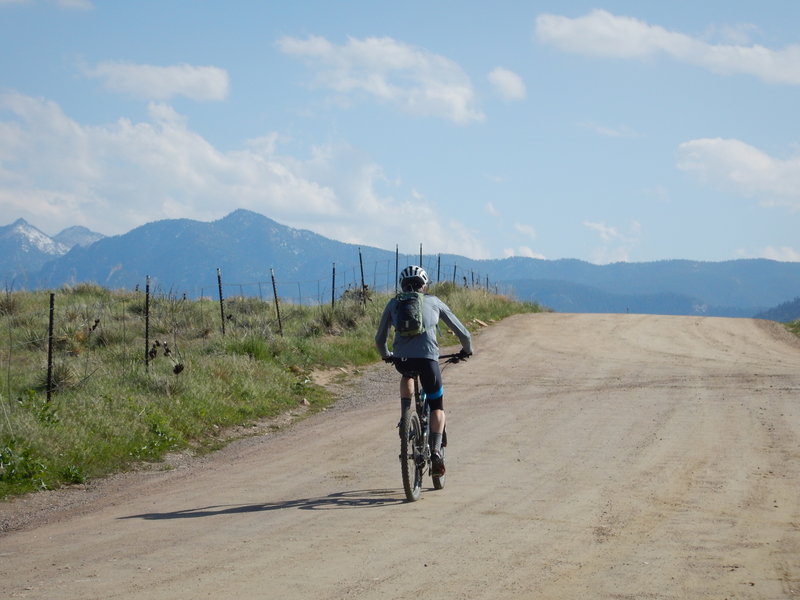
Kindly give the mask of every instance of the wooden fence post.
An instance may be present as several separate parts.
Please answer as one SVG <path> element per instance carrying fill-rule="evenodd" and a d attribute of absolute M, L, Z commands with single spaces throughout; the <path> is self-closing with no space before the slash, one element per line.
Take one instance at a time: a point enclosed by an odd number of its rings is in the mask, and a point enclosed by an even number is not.
<path fill-rule="evenodd" d="M 279 333 L 283 338 L 282 324 L 276 283 L 274 272 L 272 268 L 270 270 L 273 290 L 273 294 L 276 308 L 276 312 L 278 320 L 279 328 Z"/>
<path fill-rule="evenodd" d="M 221 320 L 221 327 L 222 335 L 225 336 L 225 318 L 224 303 L 222 285 L 221 270 L 217 267 L 218 291 L 220 308 Z"/>
<path fill-rule="evenodd" d="M 48 339 L 47 377 L 46 402 L 50 403 L 52 394 L 53 358 L 54 330 L 54 302 L 55 294 L 51 292 L 49 299 L 49 316 Z"/>
<path fill-rule="evenodd" d="M 149 329 L 150 307 L 150 277 L 148 274 L 146 277 L 145 306 L 145 362 L 146 372 L 149 371 Z"/>
<path fill-rule="evenodd" d="M 360 264 L 361 284 L 361 291 L 360 295 L 362 300 L 363 305 L 366 307 L 367 300 L 366 295 L 365 280 L 364 275 L 363 258 L 361 249 L 359 246 L 359 260 Z"/>
<path fill-rule="evenodd" d="M 334 262 L 332 266 L 332 280 L 331 303 L 331 308 L 334 309 L 335 305 L 335 299 L 336 277 L 336 263 Z"/>

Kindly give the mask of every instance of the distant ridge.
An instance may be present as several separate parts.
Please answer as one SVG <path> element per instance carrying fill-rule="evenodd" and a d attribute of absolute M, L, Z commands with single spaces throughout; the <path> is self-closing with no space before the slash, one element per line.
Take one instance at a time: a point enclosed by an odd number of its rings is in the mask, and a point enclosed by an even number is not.
<path fill-rule="evenodd" d="M 783 322 L 790 322 L 800 320 L 800 297 L 797 297 L 792 300 L 781 304 L 773 308 L 756 315 L 757 319 L 758 318 Z"/>
<path fill-rule="evenodd" d="M 6 281 L 27 281 L 29 277 L 37 271 L 49 260 L 68 253 L 69 247 L 45 234 L 22 219 L 18 219 L 11 224 L 0 228 L 0 272 Z"/>
<path fill-rule="evenodd" d="M 53 237 L 55 241 L 65 246 L 69 249 L 75 246 L 79 246 L 86 247 L 106 236 L 92 231 L 87 228 L 80 226 L 74 226 L 66 229 Z"/>
<path fill-rule="evenodd" d="M 81 282 L 93 282 L 113 289 L 141 287 L 148 275 L 159 290 L 195 296 L 215 294 L 217 268 L 221 269 L 226 285 L 237 285 L 237 294 L 258 295 L 274 270 L 281 285 L 281 294 L 302 301 L 323 301 L 331 296 L 332 266 L 337 265 L 337 290 L 344 282 L 359 283 L 359 260 L 363 261 L 366 284 L 382 289 L 394 289 L 395 251 L 338 242 L 307 230 L 290 228 L 258 213 L 241 209 L 213 222 L 178 219 L 157 221 L 136 228 L 123 235 L 104 237 L 81 228 L 70 228 L 52 239 L 21 219 L 0 229 L 0 274 L 7 289 L 56 288 Z M 447 267 L 440 277 L 451 281 L 454 267 L 457 272 L 456 283 L 482 284 L 488 279 L 491 285 L 520 299 L 534 301 L 561 312 L 634 312 L 638 313 L 752 317 L 800 296 L 800 264 L 762 259 L 747 259 L 718 262 L 679 260 L 597 265 L 574 259 L 544 260 L 519 257 L 476 261 L 459 255 L 424 255 L 423 262 L 435 281 L 439 263 Z M 414 255 L 401 257 L 401 263 L 420 261 Z"/>

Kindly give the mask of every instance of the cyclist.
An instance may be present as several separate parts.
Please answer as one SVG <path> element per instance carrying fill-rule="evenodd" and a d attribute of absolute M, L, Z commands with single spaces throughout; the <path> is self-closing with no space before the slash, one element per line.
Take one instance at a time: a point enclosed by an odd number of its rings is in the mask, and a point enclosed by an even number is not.
<path fill-rule="evenodd" d="M 410 407 L 413 394 L 413 373 L 419 373 L 422 387 L 426 394 L 431 409 L 430 422 L 430 442 L 432 457 L 432 474 L 438 476 L 444 475 L 445 467 L 441 451 L 442 439 L 445 426 L 445 414 L 443 408 L 443 385 L 439 361 L 439 348 L 437 339 L 438 323 L 440 319 L 456 334 L 462 345 L 460 354 L 464 359 L 472 354 L 471 337 L 469 332 L 444 302 L 435 296 L 427 294 L 429 279 L 424 269 L 412 264 L 401 272 L 399 281 L 402 292 L 420 292 L 425 294 L 422 302 L 423 332 L 413 336 L 400 335 L 397 330 L 398 297 L 390 299 L 383 312 L 375 338 L 376 346 L 384 361 L 393 363 L 401 376 L 400 384 L 401 412 Z M 396 327 L 392 353 L 388 349 L 387 340 L 391 326 Z"/>

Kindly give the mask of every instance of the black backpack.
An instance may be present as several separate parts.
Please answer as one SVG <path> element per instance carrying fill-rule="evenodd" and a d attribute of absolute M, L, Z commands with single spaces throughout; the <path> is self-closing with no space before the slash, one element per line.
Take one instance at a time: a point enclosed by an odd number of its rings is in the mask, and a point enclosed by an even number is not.
<path fill-rule="evenodd" d="M 422 309 L 423 305 L 424 294 L 419 292 L 402 292 L 397 294 L 396 299 L 396 315 L 395 330 L 400 336 L 407 337 L 412 337 L 424 333 L 426 329 L 423 322 L 423 313 Z"/>

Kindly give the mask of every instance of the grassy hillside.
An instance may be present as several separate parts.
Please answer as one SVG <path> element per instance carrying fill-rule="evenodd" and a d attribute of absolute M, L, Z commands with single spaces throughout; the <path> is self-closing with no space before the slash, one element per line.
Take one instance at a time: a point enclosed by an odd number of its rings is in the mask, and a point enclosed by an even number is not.
<path fill-rule="evenodd" d="M 144 293 L 113 292 L 95 285 L 82 285 L 55 293 L 52 345 L 49 334 L 50 292 L 6 293 L 0 301 L 0 497 L 80 482 L 124 469 L 140 461 L 156 461 L 170 451 L 190 447 L 201 451 L 215 446 L 223 428 L 248 424 L 290 411 L 301 403 L 314 413 L 332 402 L 325 390 L 312 384 L 310 374 L 315 369 L 363 365 L 378 360 L 373 341 L 376 324 L 388 296 L 369 297 L 365 302 L 358 294 L 347 294 L 333 307 L 280 305 L 280 321 L 275 305 L 251 298 L 229 299 L 224 304 L 208 299 L 193 301 L 167 296 L 151 297 L 146 316 Z M 538 305 L 518 302 L 480 290 L 443 284 L 434 290 L 472 330 L 478 321 L 489 322 L 520 312 L 539 312 Z M 52 348 L 51 384 L 48 395 L 48 348 Z M 448 331 L 440 342 L 445 345 L 458 343 Z"/>

